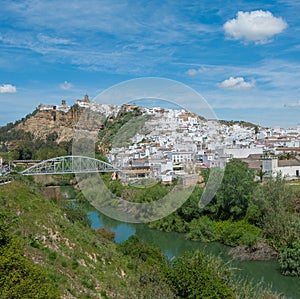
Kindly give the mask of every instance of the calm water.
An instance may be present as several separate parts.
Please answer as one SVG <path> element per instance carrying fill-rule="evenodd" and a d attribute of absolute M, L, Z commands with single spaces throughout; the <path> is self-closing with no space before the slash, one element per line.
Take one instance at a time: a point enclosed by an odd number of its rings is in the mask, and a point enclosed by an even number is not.
<path fill-rule="evenodd" d="M 179 254 L 184 251 L 188 250 L 199 249 L 209 253 L 221 256 L 225 261 L 229 261 L 230 258 L 227 254 L 229 247 L 218 243 L 204 243 L 185 240 L 183 234 L 171 232 L 171 233 L 162 232 L 148 228 L 147 225 L 141 224 L 135 224 L 123 223 L 110 218 L 97 212 L 90 212 L 88 215 L 92 222 L 92 228 L 99 228 L 103 226 L 108 227 L 116 233 L 115 241 L 118 243 L 126 240 L 132 235 L 136 235 L 148 243 L 153 244 L 161 248 L 165 255 L 170 258 Z M 266 261 L 262 262 L 254 261 L 241 262 L 237 261 L 233 261 L 232 266 L 239 268 L 239 272 L 242 277 L 246 277 L 256 282 L 262 282 L 266 284 L 272 284 L 273 289 L 278 292 L 285 294 L 289 298 L 296 299 L 300 299 L 300 278 L 286 277 L 280 274 L 278 270 L 279 266 L 276 261 Z"/>

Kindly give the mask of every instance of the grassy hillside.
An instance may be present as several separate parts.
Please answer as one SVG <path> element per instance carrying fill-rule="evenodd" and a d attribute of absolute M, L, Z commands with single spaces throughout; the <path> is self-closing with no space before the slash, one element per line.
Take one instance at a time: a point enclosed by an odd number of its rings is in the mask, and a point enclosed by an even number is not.
<path fill-rule="evenodd" d="M 50 289 L 54 287 L 63 298 L 108 298 L 112 297 L 123 298 L 135 298 L 136 289 L 140 287 L 139 277 L 134 270 L 126 266 L 132 263 L 130 258 L 117 251 L 115 244 L 101 236 L 98 232 L 85 226 L 77 221 L 70 221 L 64 211 L 56 204 L 43 197 L 38 189 L 27 183 L 15 181 L 11 184 L 0 186 L 1 215 L 5 215 L 5 221 L 9 227 L 9 235 L 22 249 L 22 253 L 31 264 L 36 264 L 45 277 Z M 0 298 L 33 298 L 19 295 L 19 297 L 3 296 L 0 290 Z M 146 264 L 144 270 L 148 272 Z M 45 298 L 41 296 L 35 298 Z"/>

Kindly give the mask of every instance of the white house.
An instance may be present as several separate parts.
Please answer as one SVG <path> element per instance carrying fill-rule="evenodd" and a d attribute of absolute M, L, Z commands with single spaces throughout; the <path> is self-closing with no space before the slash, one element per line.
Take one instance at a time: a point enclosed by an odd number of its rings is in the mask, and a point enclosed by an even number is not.
<path fill-rule="evenodd" d="M 279 161 L 277 157 L 267 156 L 269 157 L 263 157 L 262 169 L 265 174 L 266 177 L 276 177 L 279 175 L 287 179 L 300 179 L 300 162 L 298 159 L 284 160 L 280 160 Z"/>
<path fill-rule="evenodd" d="M 225 148 L 224 150 L 224 154 L 230 155 L 234 158 L 240 158 L 238 159 L 246 158 L 250 155 L 255 154 L 263 154 L 263 148 L 261 147 L 251 147 L 247 148 Z"/>
<path fill-rule="evenodd" d="M 172 151 L 172 161 L 175 163 L 189 162 L 193 160 L 194 160 L 194 152 L 182 151 Z"/>

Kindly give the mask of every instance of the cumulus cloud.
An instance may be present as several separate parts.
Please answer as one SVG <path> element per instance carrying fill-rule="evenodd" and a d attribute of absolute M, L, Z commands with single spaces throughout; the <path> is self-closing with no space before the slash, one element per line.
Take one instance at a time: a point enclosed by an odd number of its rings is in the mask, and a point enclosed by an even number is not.
<path fill-rule="evenodd" d="M 68 90 L 72 89 L 73 85 L 72 83 L 65 81 L 63 83 L 58 86 L 63 90 Z"/>
<path fill-rule="evenodd" d="M 0 93 L 16 93 L 17 91 L 16 86 L 14 86 L 10 84 L 2 84 L 4 85 L 0 85 Z"/>
<path fill-rule="evenodd" d="M 233 78 L 235 77 L 230 77 L 230 78 L 225 80 L 222 82 L 218 84 L 218 86 L 224 89 L 239 90 L 245 90 L 253 88 L 255 85 L 255 81 L 253 80 L 247 83 L 243 77 L 239 77 Z"/>
<path fill-rule="evenodd" d="M 254 42 L 258 44 L 262 43 L 266 43 L 270 41 L 273 36 L 280 33 L 287 27 L 287 23 L 280 17 L 274 17 L 272 13 L 268 11 L 256 10 L 257 11 L 246 12 L 240 11 L 237 13 L 237 17 L 226 22 L 223 27 L 227 35 L 232 38 L 238 40 L 242 40 L 248 42 Z"/>

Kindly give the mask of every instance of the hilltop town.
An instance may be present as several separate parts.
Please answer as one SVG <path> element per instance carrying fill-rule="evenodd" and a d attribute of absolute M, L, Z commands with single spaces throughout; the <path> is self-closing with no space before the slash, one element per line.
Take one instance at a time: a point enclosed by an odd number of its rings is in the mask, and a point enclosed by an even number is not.
<path fill-rule="evenodd" d="M 185 176 L 198 173 L 202 168 L 223 167 L 231 158 L 238 158 L 248 163 L 249 167 L 257 171 L 258 175 L 269 176 L 276 176 L 280 173 L 289 180 L 299 178 L 300 166 L 300 126 L 294 129 L 264 128 L 253 125 L 245 125 L 241 122 L 233 123 L 220 122 L 215 120 L 205 120 L 194 114 L 183 110 L 175 110 L 157 107 L 153 108 L 141 107 L 143 115 L 150 115 L 151 119 L 145 123 L 145 133 L 139 133 L 134 136 L 128 146 L 118 147 L 113 147 L 107 155 L 110 161 L 115 167 L 123 169 L 133 176 L 158 178 L 165 182 L 170 182 L 177 175 Z"/>
<path fill-rule="evenodd" d="M 208 120 L 196 114 L 183 109 L 173 109 L 158 107 L 146 107 L 138 106 L 133 103 L 120 106 L 96 103 L 91 101 L 86 94 L 83 100 L 78 99 L 73 106 L 68 106 L 64 100 L 60 106 L 40 104 L 34 114 L 30 117 L 17 124 L 17 128 L 26 132 L 30 132 L 37 138 L 43 138 L 47 134 L 55 132 L 57 136 L 56 142 L 71 140 L 76 126 L 84 110 L 94 114 L 92 122 L 86 122 L 89 130 L 100 131 L 105 131 L 106 127 L 99 115 L 104 116 L 107 121 L 114 122 L 120 113 L 129 113 L 133 111 L 138 111 L 139 122 L 137 117 L 133 117 L 115 135 L 112 143 L 106 149 L 105 154 L 109 162 L 116 168 L 122 170 L 128 180 L 133 180 L 143 178 L 149 178 L 167 183 L 178 177 L 194 180 L 200 170 L 213 167 L 223 167 L 231 158 L 237 158 L 247 162 L 250 168 L 255 169 L 259 178 L 280 175 L 288 179 L 300 179 L 300 126 L 291 129 L 259 127 L 250 123 L 229 121 Z M 125 135 L 126 143 L 119 142 Z"/>

